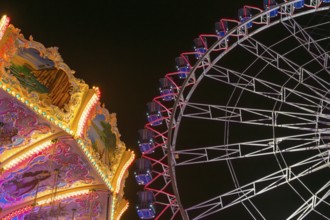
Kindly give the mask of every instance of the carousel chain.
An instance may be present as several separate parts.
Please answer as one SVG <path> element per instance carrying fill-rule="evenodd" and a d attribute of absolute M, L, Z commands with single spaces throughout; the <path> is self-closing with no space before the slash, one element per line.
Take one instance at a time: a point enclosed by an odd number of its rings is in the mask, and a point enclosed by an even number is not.
<path fill-rule="evenodd" d="M 93 207 L 93 195 L 95 191 L 93 188 L 90 192 L 89 196 L 90 196 L 89 202 L 90 200 L 89 214 L 89 219 L 92 219 L 92 213 L 93 209 L 92 211 Z"/>
<path fill-rule="evenodd" d="M 57 184 L 59 176 L 59 169 L 54 169 L 53 173 L 54 175 L 54 182 L 52 187 L 51 202 L 50 201 L 51 207 L 51 212 L 54 211 L 54 207 L 55 201 L 56 196 L 58 187 Z M 35 209 L 38 205 L 37 206 L 37 201 L 40 185 L 41 180 L 44 175 L 49 175 L 49 172 L 43 172 L 40 176 L 36 177 L 37 183 L 36 191 L 33 204 L 34 207 L 32 211 L 33 212 L 37 210 Z M 56 149 L 56 144 L 58 141 L 58 139 L 54 139 L 56 140 L 52 140 L 52 141 L 55 145 L 52 152 L 52 156 L 54 156 Z M 38 212 L 36 218 L 37 216 L 37 220 L 38 220 L 41 218 L 41 214 L 42 206 L 39 206 Z M 50 161 L 52 161 L 50 165 L 50 170 L 53 170 L 53 160 Z"/>
<path fill-rule="evenodd" d="M 52 188 L 51 201 L 51 211 L 53 214 L 54 210 L 55 201 L 57 190 L 57 185 L 59 174 L 59 169 L 54 169 L 54 173 L 53 171 L 54 176 L 54 180 Z M 58 140 L 59 139 L 53 139 L 52 142 L 54 145 L 52 152 L 52 155 L 53 159 L 51 159 L 50 168 L 50 170 L 53 170 L 54 164 L 54 156 L 56 151 Z"/>
<path fill-rule="evenodd" d="M 59 173 L 59 169 L 55 169 L 54 172 L 54 181 L 52 189 L 51 202 L 51 211 L 54 212 L 54 210 L 55 200 L 58 188 L 58 183 L 57 185 L 58 181 Z"/>
<path fill-rule="evenodd" d="M 76 210 L 74 207 L 72 210 L 72 220 L 76 219 L 75 218 L 75 214 Z"/>

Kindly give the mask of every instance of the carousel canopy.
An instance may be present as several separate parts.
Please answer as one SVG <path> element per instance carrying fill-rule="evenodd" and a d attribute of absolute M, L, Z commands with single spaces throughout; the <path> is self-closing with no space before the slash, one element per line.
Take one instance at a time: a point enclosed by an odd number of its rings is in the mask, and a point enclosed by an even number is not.
<path fill-rule="evenodd" d="M 0 22 L 0 219 L 47 219 L 51 218 L 62 219 L 119 219 L 122 214 L 128 206 L 123 194 L 124 181 L 127 176 L 127 169 L 134 159 L 134 153 L 126 148 L 125 144 L 121 141 L 115 114 L 111 114 L 99 103 L 100 91 L 96 86 L 91 88 L 81 80 L 76 78 L 73 71 L 66 65 L 55 47 L 45 48 L 41 43 L 34 41 L 32 37 L 25 39 L 18 29 L 9 23 L 9 18 L 4 15 Z"/>

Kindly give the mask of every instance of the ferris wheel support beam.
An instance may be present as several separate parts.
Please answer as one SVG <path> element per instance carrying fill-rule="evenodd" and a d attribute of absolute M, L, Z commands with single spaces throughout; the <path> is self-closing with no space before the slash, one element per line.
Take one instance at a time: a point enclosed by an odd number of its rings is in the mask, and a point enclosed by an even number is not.
<path fill-rule="evenodd" d="M 328 67 L 330 59 L 330 57 L 328 53 L 324 51 L 324 50 L 301 26 L 293 19 L 287 19 L 286 21 L 282 23 L 291 34 L 291 35 L 295 37 L 300 44 L 308 51 L 321 66 L 330 74 Z"/>
<path fill-rule="evenodd" d="M 166 210 L 170 208 L 174 217 L 179 211 L 179 209 L 175 195 L 171 193 L 167 192 L 167 189 L 171 183 L 171 179 L 169 173 L 169 166 L 163 161 L 167 160 L 166 147 L 164 138 L 163 133 L 159 133 L 159 132 L 153 129 L 149 126 L 146 127 L 159 135 L 158 136 L 164 141 L 161 143 L 157 144 L 157 148 L 161 148 L 163 156 L 157 160 L 145 154 L 142 157 L 147 159 L 153 162 L 152 166 L 153 166 L 153 173 L 157 175 L 154 176 L 152 181 L 145 185 L 145 190 L 149 190 L 155 192 L 155 196 L 162 197 L 161 201 L 157 201 L 158 204 L 162 205 L 163 208 L 158 214 L 155 218 L 155 220 L 159 219 Z M 163 184 L 161 188 L 154 182 L 160 182 L 160 180 Z"/>
<path fill-rule="evenodd" d="M 249 33 L 246 27 L 247 22 L 254 21 L 261 16 L 268 15 L 270 12 L 264 12 L 259 15 L 255 16 L 251 20 L 237 26 L 230 31 L 225 36 L 220 39 L 211 47 L 208 50 L 202 58 L 194 66 L 190 72 L 188 77 L 183 84 L 181 89 L 178 94 L 172 111 L 171 122 L 177 122 L 174 123 L 170 123 L 169 132 L 169 137 L 167 142 L 168 162 L 170 169 L 170 173 L 173 179 L 172 183 L 174 192 L 177 197 L 182 218 L 186 220 L 188 217 L 186 210 L 182 207 L 176 181 L 174 157 L 175 145 L 172 143 L 176 141 L 177 131 L 180 124 L 180 118 L 181 120 L 180 112 L 183 112 L 185 107 L 180 105 L 183 100 L 189 100 L 193 92 L 204 76 L 207 75 L 207 71 L 213 68 L 213 66 L 218 61 L 233 48 L 245 40 L 261 31 L 281 22 L 280 19 L 274 19 L 272 20 L 268 19 L 268 21 L 265 25 L 258 28 Z M 275 7 L 275 9 L 279 9 L 281 17 L 283 13 L 290 13 L 290 17 L 287 16 L 283 17 L 284 20 L 310 13 L 329 9 L 329 7 L 324 7 L 311 10 L 308 10 L 294 14 L 294 4 L 301 0 L 295 0 L 287 2 Z M 204 60 L 214 52 L 216 52 L 217 46 L 220 47 L 220 55 L 213 59 L 209 59 L 206 63 L 206 68 L 199 68 L 202 60 Z M 310 113 L 315 111 L 308 109 L 305 105 L 296 106 L 296 107 Z M 185 89 L 191 79 L 195 82 L 193 86 L 188 86 L 190 89 Z M 326 89 L 319 91 L 323 92 L 328 89 L 322 86 L 316 86 Z M 222 48 L 219 45 L 226 44 L 226 47 Z M 273 97 L 269 97 L 274 100 L 282 101 Z M 173 124 L 177 127 L 173 130 Z M 228 41 L 230 37 L 232 41 Z M 234 42 L 236 38 L 237 42 Z M 312 88 L 317 90 L 317 88 Z M 252 92 L 251 90 L 247 90 Z"/>
<path fill-rule="evenodd" d="M 320 170 L 324 168 L 329 167 L 329 155 L 328 151 L 327 151 L 311 157 L 268 175 L 255 181 L 221 195 L 215 197 L 206 201 L 200 203 L 185 210 L 189 217 L 189 212 L 192 211 L 201 210 L 202 213 L 192 218 L 196 220 L 200 219 L 245 201 L 253 198 L 279 186 L 286 184 Z M 297 169 L 297 172 L 294 170 Z"/>
<path fill-rule="evenodd" d="M 169 202 L 165 202 L 162 204 L 166 207 L 157 215 L 159 216 L 154 219 L 158 219 L 162 214 L 164 212 L 169 208 L 170 208 L 174 216 L 178 211 L 178 205 L 176 200 L 175 195 L 166 191 L 166 190 L 169 186 L 171 183 L 170 174 L 169 176 L 169 171 L 168 167 L 164 167 L 163 165 L 163 172 L 159 173 L 155 173 L 157 174 L 150 183 L 149 183 L 145 186 L 145 190 L 149 190 L 155 192 L 155 196 L 160 195 L 162 195 L 166 197 L 166 199 L 165 200 Z M 163 188 L 155 187 L 154 181 L 155 182 L 160 179 L 162 179 L 164 181 L 164 185 L 161 187 Z"/>
<path fill-rule="evenodd" d="M 310 113 L 321 112 L 322 108 L 325 108 L 325 106 L 320 106 L 320 100 L 321 104 L 326 103 L 330 103 L 330 100 L 324 99 L 320 97 L 316 97 L 305 93 L 295 91 L 294 89 L 276 85 L 276 84 L 250 76 L 244 74 L 230 69 L 215 65 L 211 68 L 213 68 L 212 74 L 208 73 L 204 76 L 212 79 L 229 85 L 233 85 L 238 88 L 254 93 L 273 100 L 293 106 L 299 109 Z M 290 102 L 289 95 L 298 97 L 311 104 L 294 102 Z M 234 83 L 230 78 L 236 77 L 240 83 Z M 321 96 L 318 92 L 317 96 Z M 274 64 L 270 62 L 271 65 L 275 65 Z M 314 88 L 309 87 L 310 90 Z M 308 88 L 306 84 L 306 88 Z M 266 92 L 265 87 L 267 90 Z M 296 83 L 299 84 L 299 82 Z"/>
<path fill-rule="evenodd" d="M 289 220 L 290 220 L 294 218 L 297 219 L 303 219 L 311 212 L 320 204 L 323 203 L 329 206 L 330 206 L 330 204 L 324 200 L 329 197 L 330 193 L 330 181 L 329 181 L 324 185 L 314 194 L 302 205 L 292 214 L 286 219 Z"/>
<path fill-rule="evenodd" d="M 248 51 L 264 61 L 271 66 L 279 70 L 290 78 L 305 86 L 312 92 L 322 99 L 327 92 L 330 84 L 317 76 L 317 73 L 313 73 L 304 68 L 304 67 L 297 64 L 287 58 L 283 55 L 273 50 L 269 47 L 256 40 L 252 38 L 250 38 L 240 44 L 242 47 Z M 318 88 L 305 83 L 304 81 L 308 78 L 306 77 L 313 79 L 321 88 Z"/>
<path fill-rule="evenodd" d="M 320 70 L 316 72 L 311 72 L 304 68 L 304 65 L 299 65 L 286 58 L 284 54 L 280 54 L 270 48 L 274 45 L 267 46 L 258 41 L 253 38 L 250 38 L 246 41 L 241 43 L 240 45 L 259 58 L 260 58 L 272 66 L 278 69 L 284 73 L 291 78 L 295 76 L 299 76 L 296 78 L 292 78 L 305 85 L 305 79 L 312 78 L 321 88 L 309 85 L 307 86 L 312 88 L 318 94 L 321 96 L 323 95 L 318 93 L 321 92 L 326 93 L 330 84 L 330 83 L 316 75 L 324 69 L 320 69 Z"/>
<path fill-rule="evenodd" d="M 191 149 L 175 151 L 174 153 L 177 157 L 176 161 L 176 166 L 179 166 L 196 164 L 221 161 L 253 157 L 270 155 L 282 153 L 299 152 L 297 151 L 325 150 L 330 149 L 330 145 L 326 142 L 329 138 L 329 136 L 321 136 L 329 132 L 325 130 L 321 133 L 312 133 L 295 135 L 284 137 L 271 138 L 262 140 L 222 145 L 206 147 L 195 149 Z M 249 148 L 253 146 L 252 150 Z"/>
<path fill-rule="evenodd" d="M 270 110 L 264 110 L 248 108 L 237 107 L 216 105 L 210 105 L 206 104 L 194 103 L 188 102 L 190 103 L 185 103 L 187 111 L 182 114 L 183 117 L 205 120 L 222 121 L 255 125 L 266 126 L 278 127 L 285 128 L 302 130 L 315 131 L 319 130 L 318 123 L 326 125 L 330 124 L 329 118 L 330 116 L 328 115 L 316 113 L 301 113 L 284 111 Z M 284 118 L 289 119 L 292 123 L 284 123 L 283 120 Z"/>

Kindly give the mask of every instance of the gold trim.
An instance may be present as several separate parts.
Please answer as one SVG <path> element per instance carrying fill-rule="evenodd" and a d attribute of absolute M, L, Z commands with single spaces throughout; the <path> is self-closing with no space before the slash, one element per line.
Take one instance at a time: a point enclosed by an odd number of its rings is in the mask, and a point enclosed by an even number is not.
<path fill-rule="evenodd" d="M 0 165 L 0 169 L 2 169 L 7 170 L 5 169 L 6 165 L 7 165 L 14 160 L 17 159 L 24 154 L 29 152 L 33 150 L 44 143 L 66 135 L 66 133 L 62 132 L 58 132 L 58 133 L 51 135 L 41 140 L 34 143 L 27 147 L 15 154 L 5 159 Z"/>
<path fill-rule="evenodd" d="M 129 167 L 132 163 L 134 161 L 135 155 L 133 151 L 128 150 L 127 152 L 126 150 L 122 156 L 122 158 L 112 181 L 112 185 L 114 186 L 114 191 L 116 194 L 120 193 L 121 190 L 122 192 L 122 182 L 124 175 L 127 171 Z"/>
<path fill-rule="evenodd" d="M 85 111 L 87 106 L 92 99 L 95 94 L 96 96 L 96 93 L 94 89 L 89 89 L 84 95 L 82 98 L 82 100 L 84 100 L 78 109 L 76 113 L 76 115 L 70 127 L 74 134 L 76 134 L 79 127 L 78 128 L 81 119 L 82 121 L 82 116 Z M 80 136 L 82 135 L 77 135 Z"/>
<path fill-rule="evenodd" d="M 114 215 L 114 220 L 120 220 L 120 219 L 125 212 L 128 208 L 129 206 L 129 202 L 126 200 L 122 199 L 119 203 L 118 201 L 119 204 L 117 204 Z"/>
<path fill-rule="evenodd" d="M 40 205 L 47 204 L 47 202 L 46 201 L 52 198 L 53 198 L 53 192 L 50 190 L 48 194 L 40 196 L 35 201 L 34 199 L 27 201 L 12 208 L 7 209 L 1 213 L 0 214 L 0 218 L 3 218 L 8 215 L 15 211 L 23 208 L 30 205 L 34 205 L 34 202 L 36 202 L 36 204 L 35 205 L 38 206 L 38 203 L 43 203 Z M 72 193 L 77 192 L 81 192 L 87 190 L 87 191 L 96 190 L 107 190 L 107 188 L 102 184 L 98 185 L 91 185 L 83 186 L 61 190 L 56 193 L 56 195 L 55 199 L 57 198 L 64 197 L 60 199 L 59 200 L 68 198 L 64 196 L 72 195 Z"/>

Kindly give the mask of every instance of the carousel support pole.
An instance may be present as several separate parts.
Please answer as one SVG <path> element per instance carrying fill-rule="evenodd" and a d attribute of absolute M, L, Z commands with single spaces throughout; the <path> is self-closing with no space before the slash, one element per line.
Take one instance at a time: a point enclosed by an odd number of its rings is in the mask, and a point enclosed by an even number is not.
<path fill-rule="evenodd" d="M 75 218 L 75 214 L 76 210 L 74 207 L 72 210 L 72 220 L 76 219 Z"/>
<path fill-rule="evenodd" d="M 110 204 L 110 192 L 108 189 L 107 200 L 107 204 L 106 208 L 107 206 L 106 215 L 106 220 L 110 220 L 109 216 L 110 218 L 109 214 Z"/>
<path fill-rule="evenodd" d="M 90 201 L 89 216 L 89 220 L 92 220 L 92 216 L 93 206 L 93 195 L 94 189 L 90 191 Z"/>
<path fill-rule="evenodd" d="M 36 192 L 33 204 L 33 209 L 32 209 L 31 213 L 34 212 L 37 205 L 37 199 L 39 188 L 40 180 L 38 177 L 37 180 L 38 181 L 37 184 Z M 39 214 L 40 208 L 39 208 L 37 216 L 37 220 L 39 220 Z"/>

